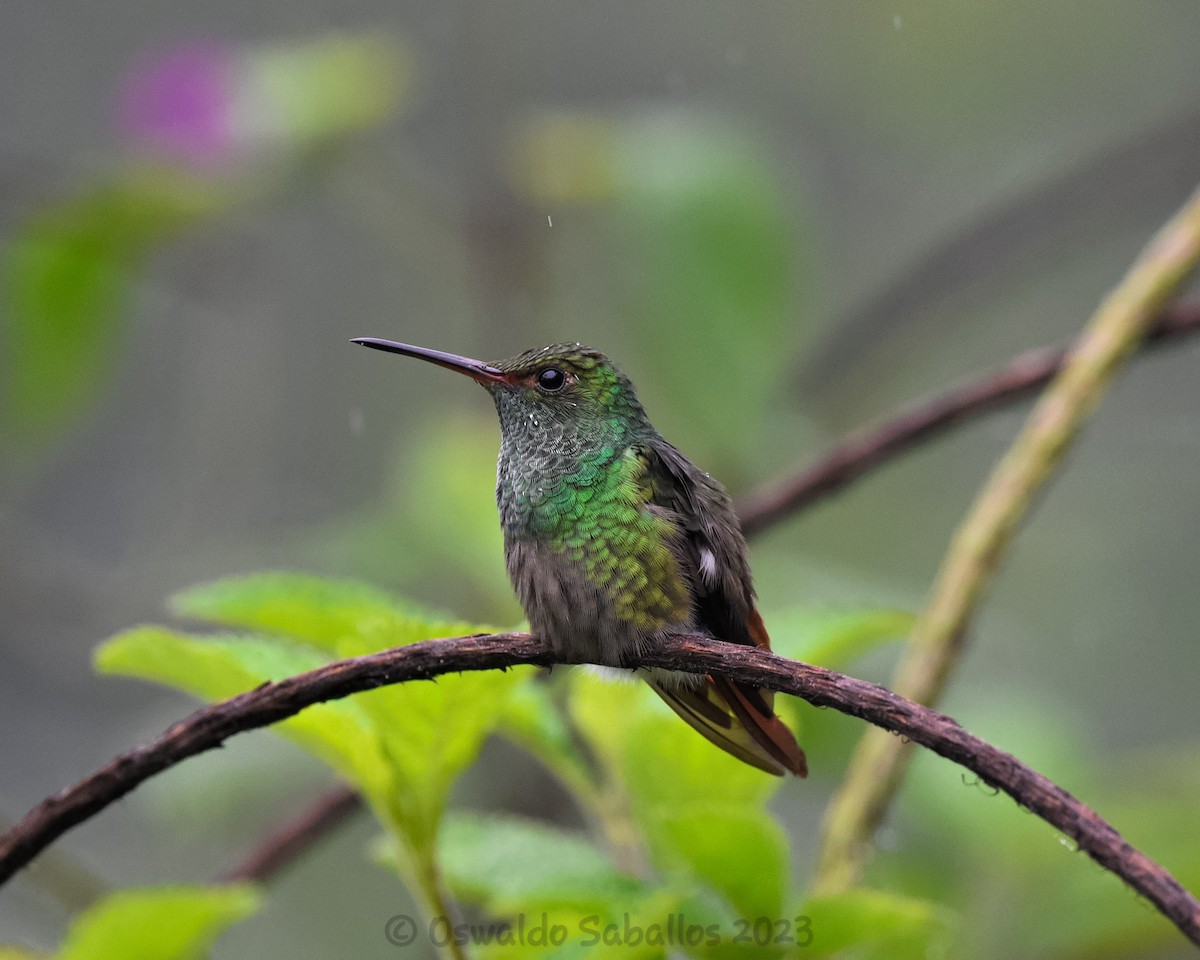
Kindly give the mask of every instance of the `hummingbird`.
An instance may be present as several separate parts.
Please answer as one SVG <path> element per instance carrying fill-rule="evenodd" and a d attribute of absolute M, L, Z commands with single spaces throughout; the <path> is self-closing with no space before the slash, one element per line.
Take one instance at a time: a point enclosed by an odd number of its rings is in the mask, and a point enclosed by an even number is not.
<path fill-rule="evenodd" d="M 495 488 L 508 574 L 533 631 L 564 661 L 622 668 L 659 635 L 696 633 L 770 650 L 770 641 L 758 610 L 739 519 L 724 488 L 661 436 L 648 419 L 630 380 L 603 353 L 578 343 L 553 344 L 490 363 L 422 347 L 375 338 L 355 338 L 353 343 L 426 361 L 470 377 L 485 388 L 494 401 L 502 431 Z M 773 692 L 717 676 L 655 670 L 640 675 L 683 720 L 721 749 L 768 774 L 807 776 L 806 757 L 788 728 L 773 711 Z"/>

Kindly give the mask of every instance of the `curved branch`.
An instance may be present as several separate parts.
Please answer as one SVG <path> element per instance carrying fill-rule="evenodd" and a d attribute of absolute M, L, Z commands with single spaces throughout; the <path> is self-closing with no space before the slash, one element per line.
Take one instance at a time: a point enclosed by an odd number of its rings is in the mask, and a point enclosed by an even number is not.
<path fill-rule="evenodd" d="M 751 495 L 738 506 L 743 528 L 747 536 L 758 534 L 791 515 L 848 486 L 870 470 L 960 424 L 1035 393 L 1061 371 L 1067 350 L 1053 346 L 1028 350 L 996 370 L 933 399 L 912 405 L 884 423 L 857 432 L 799 474 Z M 1159 344 L 1200 332 L 1200 304 L 1182 303 L 1165 308 L 1147 334 L 1143 345 Z"/>
<path fill-rule="evenodd" d="M 1167 870 L 1131 846 L 1112 826 L 1066 791 L 1010 755 L 967 732 L 948 716 L 900 697 L 879 686 L 819 667 L 792 661 L 755 648 L 689 635 L 674 637 L 643 653 L 632 666 L 721 674 L 732 679 L 793 694 L 817 706 L 832 707 L 912 740 L 963 766 L 1063 832 L 1100 865 L 1113 872 L 1158 908 L 1192 942 L 1200 946 L 1200 904 Z M 188 757 L 216 747 L 233 734 L 275 723 L 313 704 L 392 683 L 433 678 L 444 673 L 502 668 L 523 664 L 551 665 L 553 658 L 548 646 L 524 633 L 511 633 L 433 640 L 334 663 L 282 681 L 264 684 L 252 691 L 199 710 L 169 728 L 154 741 L 121 756 L 82 781 L 39 803 L 0 842 L 0 884 L 9 878 L 67 830 L 94 815 L 150 777 Z"/>
<path fill-rule="evenodd" d="M 220 746 L 231 735 L 276 723 L 312 705 L 392 683 L 433 678 L 444 673 L 492 669 L 531 663 L 549 665 L 552 659 L 547 646 L 523 633 L 473 636 L 424 642 L 334 663 L 282 681 L 263 684 L 253 690 L 200 709 L 168 728 L 155 740 L 122 754 L 87 778 L 43 800 L 0 840 L 0 885 L 67 830 L 83 822 L 154 775 L 194 755 Z"/>

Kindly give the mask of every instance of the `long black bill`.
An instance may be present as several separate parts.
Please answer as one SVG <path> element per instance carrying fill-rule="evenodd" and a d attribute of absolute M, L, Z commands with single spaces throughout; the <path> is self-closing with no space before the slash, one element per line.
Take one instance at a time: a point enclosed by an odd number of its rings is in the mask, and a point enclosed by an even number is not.
<path fill-rule="evenodd" d="M 468 376 L 483 384 L 501 382 L 508 382 L 506 373 L 481 361 L 435 350 L 377 338 L 354 338 L 351 342 L 376 349 L 421 359 Z"/>

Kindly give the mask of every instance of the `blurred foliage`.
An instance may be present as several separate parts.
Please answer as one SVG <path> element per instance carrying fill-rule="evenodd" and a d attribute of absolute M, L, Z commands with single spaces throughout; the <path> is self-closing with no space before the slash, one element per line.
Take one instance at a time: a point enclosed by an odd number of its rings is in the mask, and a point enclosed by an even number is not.
<path fill-rule="evenodd" d="M 394 112 L 410 84 L 411 56 L 398 39 L 379 36 L 331 35 L 308 43 L 248 47 L 212 42 L 195 42 L 153 51 L 132 67 L 125 79 L 119 114 L 124 131 L 137 149 L 152 153 L 175 165 L 212 171 L 302 159 L 314 149 L 382 124 Z"/>
<path fill-rule="evenodd" d="M 238 212 L 276 193 L 291 172 L 318 158 L 320 149 L 379 125 L 392 115 L 409 83 L 410 60 L 401 44 L 378 39 L 336 36 L 305 45 L 243 49 L 199 44 L 159 52 L 131 71 L 124 93 L 121 118 L 138 158 L 72 197 L 48 203 L 28 216 L 0 256 L 0 312 L 5 357 L 0 372 L 0 438 L 11 462 L 18 454 L 28 462 L 93 406 L 120 360 L 135 293 L 148 261 L 186 229 Z"/>
<path fill-rule="evenodd" d="M 59 951 L 54 954 L 39 954 L 12 947 L 0 946 L 0 960 L 202 960 L 212 943 L 224 929 L 246 918 L 258 910 L 261 900 L 255 889 L 247 885 L 229 885 L 220 887 L 167 887 L 124 890 L 109 896 L 91 907 L 75 919 Z"/>
<path fill-rule="evenodd" d="M 9 247 L 0 266 L 0 303 L 8 320 L 5 330 L 6 361 L 0 405 L 1 435 L 9 452 L 27 454 L 50 442 L 95 396 L 121 355 L 121 337 L 140 269 L 147 257 L 181 229 L 228 206 L 229 196 L 211 183 L 168 169 L 145 169 L 38 212 Z"/>
<path fill-rule="evenodd" d="M 494 491 L 498 429 L 487 398 L 478 390 L 479 412 L 437 410 L 415 437 L 395 444 L 381 484 L 383 492 L 357 509 L 307 534 L 301 549 L 307 553 L 337 557 L 341 567 L 359 576 L 387 583 L 402 583 L 413 592 L 502 621 L 516 622 L 523 616 L 504 570 L 502 537 L 496 514 Z"/>
<path fill-rule="evenodd" d="M 670 358 L 656 368 L 656 378 L 637 384 L 651 409 L 685 410 L 688 416 L 669 432 L 727 480 L 738 480 L 763 439 L 758 430 L 805 331 L 796 320 L 808 313 L 795 293 L 812 290 L 812 278 L 806 272 L 807 253 L 790 226 L 797 217 L 793 198 L 785 199 L 762 138 L 723 119 L 674 110 L 658 110 L 606 121 L 583 115 L 549 114 L 538 116 L 519 128 L 510 147 L 509 178 L 517 193 L 540 205 L 607 205 L 624 250 L 622 297 L 616 308 L 629 319 L 630 350 L 637 355 Z M 737 390 L 738 403 L 728 402 L 731 389 Z"/>

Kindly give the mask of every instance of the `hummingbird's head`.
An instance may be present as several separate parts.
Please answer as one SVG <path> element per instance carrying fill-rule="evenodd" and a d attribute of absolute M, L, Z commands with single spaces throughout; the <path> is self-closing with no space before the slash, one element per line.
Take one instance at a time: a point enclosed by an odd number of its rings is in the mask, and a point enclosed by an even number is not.
<path fill-rule="evenodd" d="M 530 350 L 508 359 L 489 363 L 419 347 L 371 338 L 358 338 L 352 342 L 379 349 L 419 358 L 469 376 L 487 389 L 495 402 L 505 440 L 525 448 L 546 445 L 567 446 L 577 453 L 589 446 L 610 444 L 648 422 L 631 383 L 603 353 L 578 343 L 560 343 Z"/>

